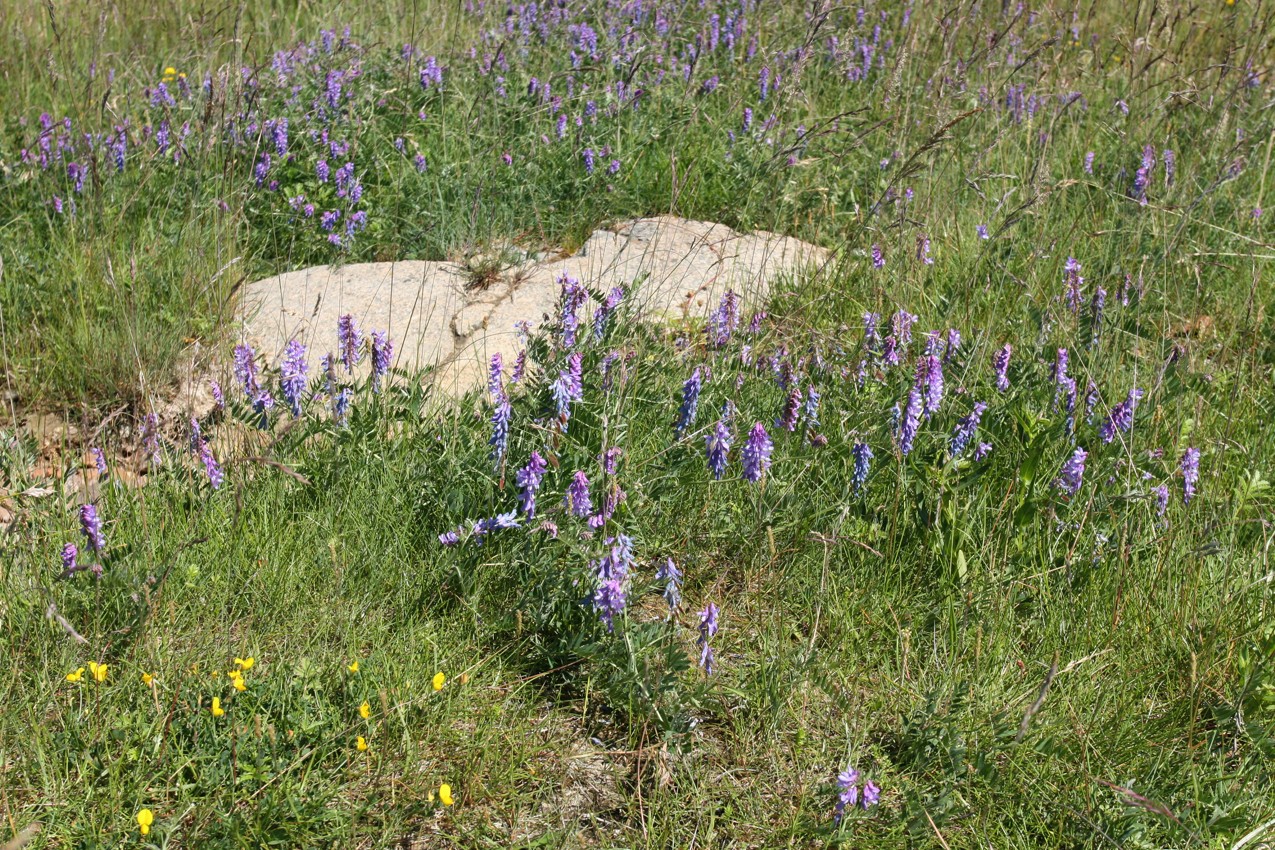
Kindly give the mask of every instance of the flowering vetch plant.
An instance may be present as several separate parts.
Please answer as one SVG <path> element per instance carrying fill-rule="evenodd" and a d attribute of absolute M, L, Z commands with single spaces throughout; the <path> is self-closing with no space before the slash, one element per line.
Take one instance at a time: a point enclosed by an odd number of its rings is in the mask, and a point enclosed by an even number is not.
<path fill-rule="evenodd" d="M 1196 492 L 1196 487 L 1199 477 L 1199 471 L 1200 451 L 1193 447 L 1187 447 L 1180 462 L 1180 468 L 1183 478 L 1183 498 L 1184 504 L 1189 504 Z"/>
<path fill-rule="evenodd" d="M 757 422 L 753 427 L 743 447 L 741 454 L 744 478 L 750 482 L 755 483 L 759 482 L 770 467 L 773 448 L 773 443 L 761 422 Z"/>
<path fill-rule="evenodd" d="M 622 613 L 626 606 L 627 582 L 633 562 L 633 543 L 631 538 L 622 534 L 606 540 L 607 552 L 593 564 L 597 583 L 592 605 L 610 633 L 614 628 L 614 618 Z"/>
<path fill-rule="evenodd" d="M 699 620 L 697 645 L 700 650 L 700 666 L 704 669 L 707 676 L 711 676 L 714 668 L 714 652 L 710 642 L 718 630 L 719 607 L 710 601 L 699 615 Z"/>
<path fill-rule="evenodd" d="M 838 774 L 836 781 L 838 792 L 838 799 L 834 809 L 834 823 L 840 824 L 846 810 L 859 805 L 865 810 L 879 803 L 880 790 L 871 780 L 865 780 L 860 788 L 860 772 L 849 765 L 845 770 Z"/>

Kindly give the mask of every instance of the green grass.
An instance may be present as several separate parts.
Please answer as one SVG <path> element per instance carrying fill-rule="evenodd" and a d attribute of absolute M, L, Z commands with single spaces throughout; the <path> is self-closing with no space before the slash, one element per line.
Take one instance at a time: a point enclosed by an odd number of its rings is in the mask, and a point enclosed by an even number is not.
<path fill-rule="evenodd" d="M 1 9 L 0 282 L 7 381 L 21 408 L 77 411 L 76 421 L 123 409 L 103 435 L 112 469 L 143 469 L 131 425 L 161 403 L 190 359 L 223 351 L 240 281 L 317 262 L 456 256 L 511 237 L 528 246 L 574 245 L 608 219 L 667 212 L 792 233 L 839 250 L 839 261 L 778 293 L 757 335 L 705 345 L 704 328 L 635 326 L 622 314 L 605 339 L 583 342 L 585 394 L 564 435 L 554 427 L 549 386 L 568 352 L 551 331 L 532 343 L 529 379 L 512 386 L 513 425 L 505 464 L 493 467 L 488 401 L 450 406 L 399 374 L 373 394 L 362 373 L 344 428 L 329 415 L 322 385 L 298 422 L 277 408 L 269 431 L 228 382 L 229 409 L 201 418 L 227 482 L 215 491 L 187 447 L 183 422 L 138 490 L 109 475 L 93 500 L 107 522 L 103 577 L 61 579 L 58 552 L 68 540 L 83 548 L 72 483 L 87 445 L 70 442 L 50 460 L 15 421 L 0 451 L 13 522 L 0 540 L 0 838 L 40 823 L 34 846 L 1229 847 L 1274 816 L 1275 633 L 1270 625 L 1272 334 L 1270 215 L 1261 217 L 1273 134 L 1264 19 L 1251 4 L 1156 11 L 1099 3 L 1072 45 L 1070 8 L 1042 7 L 1035 19 L 892 8 L 886 36 L 897 39 L 866 84 L 818 58 L 830 33 L 853 37 L 854 9 L 810 21 L 786 5 L 749 14 L 759 59 L 706 53 L 687 86 L 647 82 L 640 110 L 621 110 L 558 142 L 552 112 L 518 93 L 539 78 L 561 91 L 572 69 L 561 41 L 506 44 L 508 98 L 456 48 L 500 23 L 504 7 L 478 20 L 446 5 L 362 4 L 335 21 L 309 3 L 145 8 L 130 2 L 94 19 L 72 5 Z M 338 202 L 316 176 L 303 111 L 264 83 L 256 118 L 289 114 L 296 159 L 272 166 L 284 189 L 258 188 L 252 173 L 265 139 L 240 148 L 219 140 L 251 93 L 236 70 L 268 66 L 273 51 L 350 22 L 360 54 L 339 51 L 300 81 L 306 103 L 329 71 L 358 57 L 362 70 L 340 124 L 365 192 L 369 224 L 345 250 L 332 248 L 286 199 L 301 192 L 324 206 Z M 41 111 L 71 116 L 78 131 L 190 116 L 203 142 L 176 165 L 134 140 L 127 169 L 73 195 L 63 175 L 21 162 Z M 961 352 L 946 367 L 947 397 L 907 455 L 889 425 L 928 329 L 960 328 Z M 445 549 L 437 535 L 517 507 L 516 473 L 534 449 L 553 461 L 527 529 Z M 628 611 L 609 633 L 589 606 L 593 561 L 622 532 L 635 542 Z M 858 379 L 864 311 L 920 315 L 904 365 Z M 200 112 L 154 110 L 141 94 L 170 64 L 197 82 L 205 69 L 229 68 L 231 82 Z M 593 536 L 562 510 L 562 494 L 573 471 L 623 487 L 626 499 Z M 821 426 L 772 427 L 786 403 L 768 359 L 784 361 L 802 390 L 818 387 Z M 881 806 L 832 824 L 835 777 L 848 763 L 882 787 Z M 1108 291 L 1102 332 L 1063 304 L 1064 260 Z M 705 467 L 704 435 L 729 399 L 737 408 L 730 472 L 715 482 Z M 977 438 L 993 445 L 986 460 L 951 459 L 947 437 L 976 400 L 989 402 Z M 754 421 L 775 438 L 774 464 L 760 485 L 740 478 L 739 449 Z M 744 137 L 740 115 L 758 110 L 758 66 L 785 70 L 765 110 L 777 113 L 768 137 Z M 1050 380 L 1055 349 L 1069 350 L 1081 408 L 1072 435 Z M 443 90 L 422 91 L 398 53 L 410 40 L 447 65 Z M 685 382 L 696 366 L 709 368 L 695 424 L 681 441 L 672 433 Z M 1097 425 L 1132 386 L 1144 389 L 1132 430 L 1104 444 Z M 715 673 L 696 666 L 698 611 L 721 605 Z M 683 604 L 671 623 L 654 573 L 673 557 L 684 572 Z M 1068 500 L 1052 483 L 1077 444 L 1090 451 L 1084 487 Z M 1159 157 L 1147 205 L 1128 197 L 1145 143 Z M 1046 104 L 1020 122 L 1003 107 L 1010 86 L 1024 84 Z M 1183 501 L 1179 460 L 1188 446 L 1202 451 L 1199 494 Z M 865 492 L 853 487 L 853 446 L 864 441 L 876 454 Z M 575 71 L 594 91 L 628 75 L 602 61 Z M 609 145 L 623 165 L 585 175 L 580 152 Z M 1011 389 L 993 388 L 993 354 L 1012 343 Z M 598 364 L 612 350 L 633 353 L 609 392 Z M 672 33 L 701 31 L 711 9 L 672 15 Z M 813 57 L 799 74 L 775 57 L 808 41 Z M 624 450 L 615 478 L 606 478 L 597 457 L 608 447 Z M 239 693 L 227 676 L 237 658 L 255 659 Z M 103 660 L 106 681 L 65 675 Z M 1101 393 L 1091 422 L 1082 407 L 1091 380 Z M 53 211 L 52 194 L 76 199 L 75 216 Z M 917 237 L 928 236 L 935 262 L 915 260 Z M 1176 180 L 1167 185 L 1164 148 L 1177 151 Z M 134 817 L 144 807 L 156 821 L 144 840 Z M 1158 516 L 1152 487 L 1168 486 L 1169 508 Z M 798 124 L 813 131 L 787 164 Z M 886 267 L 871 268 L 871 245 L 885 248 Z M 442 806 L 440 783 L 450 783 L 456 805 Z"/>

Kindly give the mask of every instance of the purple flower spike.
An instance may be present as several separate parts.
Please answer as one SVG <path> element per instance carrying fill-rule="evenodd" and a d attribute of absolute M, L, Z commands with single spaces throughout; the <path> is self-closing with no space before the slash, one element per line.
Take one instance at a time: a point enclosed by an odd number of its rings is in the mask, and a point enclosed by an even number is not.
<path fill-rule="evenodd" d="M 678 413 L 678 420 L 675 426 L 675 438 L 680 438 L 683 432 L 692 425 L 697 412 L 699 398 L 702 387 L 701 369 L 697 366 L 684 384 L 682 401 Z"/>
<path fill-rule="evenodd" d="M 245 344 L 237 344 L 233 352 L 233 365 L 235 377 L 248 399 L 255 399 L 260 391 L 255 360 L 255 353 L 252 347 Z"/>
<path fill-rule="evenodd" d="M 339 349 L 342 363 L 348 373 L 352 373 L 354 368 L 363 359 L 363 337 L 357 328 L 353 315 L 346 314 L 339 317 L 337 332 Z"/>
<path fill-rule="evenodd" d="M 915 438 L 919 429 L 923 407 L 921 392 L 914 386 L 910 391 L 902 415 L 899 430 L 899 443 L 903 456 L 909 454 L 913 447 Z"/>
<path fill-rule="evenodd" d="M 1128 432 L 1132 429 L 1134 414 L 1138 402 L 1145 392 L 1137 387 L 1131 389 L 1125 400 L 1119 403 L 1112 408 L 1108 418 L 1101 427 L 1100 432 L 1101 438 L 1104 443 L 1111 443 L 1119 432 Z"/>
<path fill-rule="evenodd" d="M 669 607 L 670 617 L 674 614 L 681 600 L 680 590 L 682 574 L 672 558 L 667 558 L 665 563 L 657 570 L 656 579 L 665 583 L 665 587 L 662 594 Z"/>
<path fill-rule="evenodd" d="M 308 367 L 305 360 L 306 350 L 305 346 L 294 338 L 287 344 L 281 367 L 281 392 L 294 417 L 301 417 L 302 397 L 307 384 L 307 375 Z"/>
<path fill-rule="evenodd" d="M 879 244 L 873 244 L 871 248 L 872 262 L 874 268 L 879 269 L 884 268 L 886 263 L 883 252 Z"/>
<path fill-rule="evenodd" d="M 564 501 L 566 509 L 576 517 L 587 517 L 592 511 L 592 503 L 589 488 L 589 480 L 583 471 L 576 471 L 570 484 L 567 489 Z"/>
<path fill-rule="evenodd" d="M 750 482 L 755 483 L 759 482 L 771 464 L 771 455 L 773 451 L 773 443 L 761 422 L 757 422 L 753 427 L 746 442 L 743 447 L 741 457 L 744 469 L 744 478 Z"/>
<path fill-rule="evenodd" d="M 607 553 L 593 564 L 597 579 L 597 586 L 593 601 L 593 606 L 609 632 L 613 631 L 615 617 L 625 610 L 627 599 L 627 581 L 633 562 L 632 539 L 624 534 L 606 540 Z"/>
<path fill-rule="evenodd" d="M 492 449 L 491 456 L 494 463 L 499 468 L 508 448 L 509 431 L 512 414 L 512 407 L 507 397 L 502 397 L 493 410 L 491 421 L 493 430 L 489 443 Z"/>
<path fill-rule="evenodd" d="M 921 391 L 923 403 L 923 411 L 928 418 L 938 411 L 944 392 L 944 380 L 941 359 L 932 353 L 918 358 L 916 370 L 916 387 Z"/>
<path fill-rule="evenodd" d="M 1085 468 L 1085 464 L 1088 454 L 1084 449 L 1077 447 L 1073 454 L 1064 464 L 1059 477 L 1055 482 L 1055 487 L 1069 496 L 1075 495 L 1082 485 Z"/>
<path fill-rule="evenodd" d="M 870 465 L 874 455 L 869 446 L 862 442 L 857 442 L 852 450 L 854 465 L 852 480 L 853 486 L 856 494 L 862 494 L 867 479 L 870 471 Z"/>
<path fill-rule="evenodd" d="M 859 804 L 865 810 L 879 803 L 880 791 L 877 785 L 870 780 L 864 781 L 861 789 L 859 785 L 861 775 L 855 768 L 850 766 L 837 775 L 836 782 L 838 790 L 838 798 L 834 811 L 834 823 L 839 824 L 842 819 L 847 808 L 852 808 Z"/>
<path fill-rule="evenodd" d="M 708 466 L 715 480 L 720 480 L 725 473 L 727 467 L 729 450 L 731 445 L 731 434 L 725 418 L 718 420 L 713 429 L 706 437 L 706 449 Z"/>
<path fill-rule="evenodd" d="M 390 367 L 393 355 L 393 344 L 385 331 L 373 331 L 371 335 L 372 379 L 374 392 L 380 392 L 384 379 Z"/>
<path fill-rule="evenodd" d="M 107 463 L 102 449 L 98 447 L 94 447 L 89 450 L 93 458 L 95 467 L 100 475 L 106 475 L 107 471 Z"/>
<path fill-rule="evenodd" d="M 1180 467 L 1183 477 L 1183 498 L 1184 504 L 1189 504 L 1196 492 L 1196 487 L 1199 477 L 1199 471 L 1200 451 L 1193 447 L 1188 447 L 1185 452 L 1180 462 Z"/>
<path fill-rule="evenodd" d="M 1000 392 L 1006 392 L 1010 386 L 1007 372 L 1012 352 L 1012 346 L 1006 343 L 997 353 L 994 358 L 994 369 L 996 378 L 995 385 L 996 389 Z"/>
<path fill-rule="evenodd" d="M 516 482 L 520 490 L 519 496 L 522 510 L 529 520 L 534 518 L 536 510 L 536 495 L 548 467 L 547 462 L 537 452 L 533 451 L 527 465 L 518 471 L 516 475 Z"/>
<path fill-rule="evenodd" d="M 1082 287 L 1085 279 L 1080 275 L 1081 265 L 1074 257 L 1068 257 L 1064 267 L 1065 299 L 1068 306 L 1073 313 L 1079 313 L 1083 297 Z"/>
<path fill-rule="evenodd" d="M 213 453 L 210 446 L 206 440 L 201 440 L 199 448 L 199 458 L 203 463 L 212 488 L 219 489 L 224 480 L 224 474 Z"/>
<path fill-rule="evenodd" d="M 988 404 L 981 402 L 977 402 L 970 414 L 960 420 L 953 433 L 950 444 L 950 453 L 953 458 L 959 457 L 964 454 L 977 432 L 982 414 L 986 411 Z"/>
<path fill-rule="evenodd" d="M 106 544 L 102 529 L 102 522 L 94 505 L 86 502 L 80 509 L 80 519 L 82 531 L 90 546 L 99 557 Z"/>
<path fill-rule="evenodd" d="M 780 418 L 776 420 L 775 427 L 784 429 L 790 432 L 795 432 L 800 411 L 802 406 L 802 393 L 799 387 L 794 387 L 786 397 L 783 411 Z"/>
<path fill-rule="evenodd" d="M 706 676 L 712 676 L 714 664 L 714 653 L 709 641 L 718 633 L 719 608 L 711 601 L 700 614 L 700 620 L 698 628 L 699 634 L 697 644 L 700 648 L 700 666 L 704 668 Z"/>
<path fill-rule="evenodd" d="M 66 543 L 61 552 L 61 558 L 64 569 L 63 573 L 63 577 L 70 577 L 80 569 L 78 562 L 78 550 L 74 543 Z"/>

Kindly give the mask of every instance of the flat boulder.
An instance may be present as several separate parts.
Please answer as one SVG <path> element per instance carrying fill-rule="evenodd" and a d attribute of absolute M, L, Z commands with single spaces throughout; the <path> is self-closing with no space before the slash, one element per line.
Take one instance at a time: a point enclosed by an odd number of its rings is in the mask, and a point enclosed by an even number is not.
<path fill-rule="evenodd" d="M 763 304 L 777 280 L 826 264 L 828 251 L 800 240 L 766 232 L 742 234 L 720 224 L 662 216 L 628 221 L 594 232 L 574 255 L 558 259 L 519 262 L 479 287 L 463 266 L 447 262 L 404 261 L 314 267 L 282 274 L 247 285 L 240 304 L 245 339 L 274 366 L 292 338 L 305 343 L 314 361 L 335 348 L 337 317 L 352 314 L 363 331 L 386 330 L 395 344 L 394 367 L 408 371 L 428 368 L 439 387 L 456 396 L 481 383 L 491 355 L 499 352 L 509 362 L 520 347 L 514 325 L 525 321 L 533 331 L 554 314 L 562 275 L 569 275 L 599 293 L 621 284 L 629 292 L 625 300 L 641 320 L 658 321 L 706 317 L 727 290 L 734 290 L 746 304 Z"/>

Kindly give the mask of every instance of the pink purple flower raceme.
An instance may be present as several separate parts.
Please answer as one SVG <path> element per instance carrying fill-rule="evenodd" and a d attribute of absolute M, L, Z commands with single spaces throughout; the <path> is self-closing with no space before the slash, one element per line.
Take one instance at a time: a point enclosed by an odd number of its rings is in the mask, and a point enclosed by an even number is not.
<path fill-rule="evenodd" d="M 577 470 L 574 474 L 571 482 L 568 486 L 564 498 L 564 506 L 571 514 L 577 517 L 587 517 L 593 510 L 588 478 L 583 471 Z"/>
<path fill-rule="evenodd" d="M 1199 470 L 1200 452 L 1196 447 L 1187 447 L 1180 461 L 1180 469 L 1183 479 L 1183 498 L 1184 504 L 1188 504 L 1196 494 L 1196 488 L 1200 474 Z"/>
<path fill-rule="evenodd" d="M 1082 266 L 1075 258 L 1069 256 L 1064 266 L 1065 301 L 1070 310 L 1074 313 L 1079 313 L 1083 298 L 1083 288 L 1084 278 L 1080 274 Z"/>
<path fill-rule="evenodd" d="M 579 281 L 564 272 L 557 280 L 561 288 L 559 307 L 559 319 L 562 347 L 573 348 L 576 344 L 580 320 L 578 313 L 588 297 L 588 292 Z"/>
<path fill-rule="evenodd" d="M 732 440 L 732 436 L 727 421 L 724 416 L 716 422 L 712 429 L 705 437 L 707 462 L 710 471 L 716 480 L 720 480 L 725 473 L 728 463 L 728 456 Z"/>
<path fill-rule="evenodd" d="M 784 405 L 781 415 L 775 422 L 775 427 L 792 432 L 796 430 L 802 405 L 802 393 L 799 387 L 793 387 L 786 396 Z"/>
<path fill-rule="evenodd" d="M 80 570 L 80 566 L 78 562 L 78 549 L 74 543 L 66 543 L 63 547 L 60 555 L 63 567 L 62 578 L 68 578 Z"/>
<path fill-rule="evenodd" d="M 675 613 L 681 599 L 681 588 L 682 574 L 671 556 L 657 569 L 656 580 L 664 583 L 663 596 L 668 605 L 670 616 Z"/>
<path fill-rule="evenodd" d="M 106 545 L 103 530 L 103 526 L 95 505 L 91 503 L 82 504 L 79 514 L 81 530 L 93 551 L 100 556 Z"/>
<path fill-rule="evenodd" d="M 596 588 L 592 605 L 609 632 L 614 631 L 614 618 L 623 613 L 627 602 L 627 585 L 633 562 L 633 541 L 629 536 L 621 534 L 606 540 L 607 552 L 593 564 L 596 580 Z"/>
<path fill-rule="evenodd" d="M 683 385 L 682 400 L 678 412 L 678 418 L 674 428 L 675 438 L 680 438 L 684 432 L 693 424 L 698 408 L 699 398 L 702 388 L 702 379 L 701 368 L 697 366 Z"/>
<path fill-rule="evenodd" d="M 1005 344 L 995 355 L 993 362 L 995 377 L 995 386 L 998 391 L 1004 393 L 1009 389 L 1008 369 L 1012 353 L 1012 348 L 1011 344 Z"/>
<path fill-rule="evenodd" d="M 372 383 L 373 391 L 379 393 L 392 361 L 393 353 L 393 344 L 386 331 L 373 331 L 371 335 Z"/>
<path fill-rule="evenodd" d="M 923 411 L 927 419 L 933 416 L 939 409 L 944 393 L 944 379 L 941 360 L 936 354 L 928 354 L 918 358 L 916 370 L 916 387 L 922 393 Z"/>
<path fill-rule="evenodd" d="M 199 445 L 198 454 L 200 460 L 204 465 L 207 476 L 213 489 L 219 489 L 224 480 L 224 474 L 220 465 L 217 461 L 208 442 L 201 439 Z"/>
<path fill-rule="evenodd" d="M 295 418 L 301 416 L 303 396 L 307 383 L 307 375 L 308 367 L 305 359 L 306 349 L 302 343 L 293 338 L 286 346 L 280 369 L 281 394 Z"/>
<path fill-rule="evenodd" d="M 977 402 L 967 416 L 959 420 L 951 439 L 949 449 L 950 455 L 954 458 L 962 456 L 977 433 L 982 415 L 987 409 L 988 405 L 983 402 Z"/>
<path fill-rule="evenodd" d="M 761 422 L 757 422 L 753 427 L 741 451 L 741 458 L 744 478 L 748 481 L 754 483 L 760 482 L 766 472 L 770 468 L 773 449 L 773 443 Z"/>
<path fill-rule="evenodd" d="M 354 368 L 363 359 L 363 336 L 357 327 L 354 317 L 348 313 L 338 317 L 337 337 L 341 363 L 345 368 L 347 373 L 352 373 Z"/>
<path fill-rule="evenodd" d="M 516 482 L 519 489 L 520 508 L 529 520 L 535 517 L 537 492 L 548 469 L 548 465 L 544 458 L 537 452 L 533 451 L 527 464 L 516 473 Z"/>
<path fill-rule="evenodd" d="M 899 426 L 899 444 L 901 452 L 905 456 L 911 452 L 920 426 L 922 414 L 924 409 L 921 391 L 915 385 L 910 391 L 902 411 Z"/>
<path fill-rule="evenodd" d="M 854 464 L 852 475 L 852 484 L 857 495 L 862 493 L 870 472 L 871 462 L 874 456 L 870 447 L 865 442 L 856 442 L 852 449 L 852 455 Z"/>
<path fill-rule="evenodd" d="M 711 676 L 714 669 L 714 652 L 710 640 L 717 634 L 719 626 L 719 607 L 710 601 L 699 615 L 699 620 L 697 645 L 700 649 L 700 666 L 704 669 L 707 676 Z"/>
<path fill-rule="evenodd" d="M 491 457 L 498 470 L 507 452 L 512 414 L 512 408 L 509 398 L 503 394 L 495 405 L 491 416 L 492 434 L 488 442 L 491 448 Z"/>
<path fill-rule="evenodd" d="M 1069 458 L 1065 461 L 1059 476 L 1055 481 L 1054 486 L 1068 496 L 1076 495 L 1082 484 L 1088 452 L 1082 448 L 1077 447 Z"/>
<path fill-rule="evenodd" d="M 260 393 L 260 388 L 255 353 L 251 346 L 242 343 L 235 346 L 233 353 L 233 369 L 236 380 L 249 400 L 254 400 Z"/>
<path fill-rule="evenodd" d="M 1100 434 L 1103 443 L 1111 443 L 1119 433 L 1123 432 L 1127 433 L 1132 429 L 1135 410 L 1138 402 L 1144 394 L 1144 391 L 1136 387 L 1130 390 L 1126 398 L 1112 408 L 1107 418 L 1101 427 Z"/>
<path fill-rule="evenodd" d="M 860 806 L 865 810 L 879 803 L 880 790 L 871 780 L 865 780 L 860 787 L 861 772 L 849 765 L 845 770 L 839 773 L 836 778 L 838 797 L 834 810 L 834 823 L 840 824 L 847 809 Z"/>

